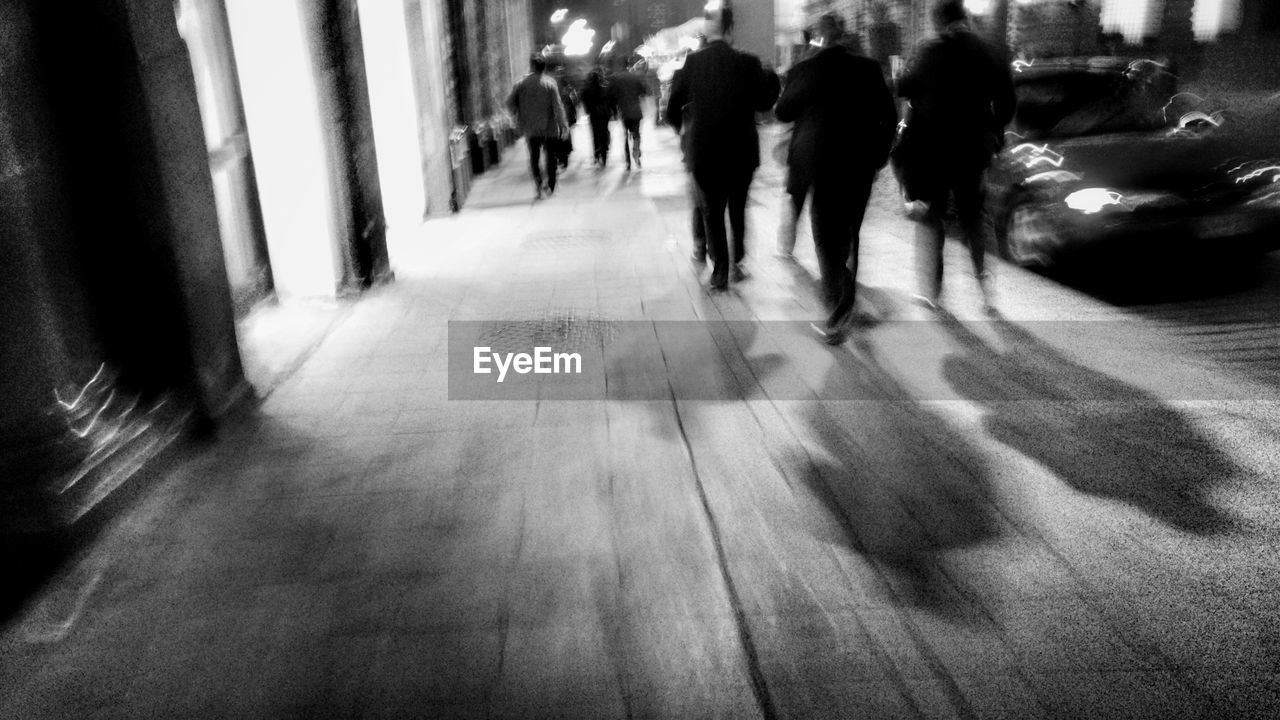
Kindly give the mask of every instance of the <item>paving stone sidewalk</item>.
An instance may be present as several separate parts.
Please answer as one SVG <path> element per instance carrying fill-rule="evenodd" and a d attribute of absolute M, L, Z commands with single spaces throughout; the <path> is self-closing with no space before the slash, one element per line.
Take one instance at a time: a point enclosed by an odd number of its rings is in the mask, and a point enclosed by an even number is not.
<path fill-rule="evenodd" d="M 761 168 L 749 213 L 752 278 L 725 295 L 708 296 L 688 256 L 686 184 L 671 131 L 646 126 L 643 170 L 591 169 L 584 128 L 555 198 L 534 203 L 519 144 L 475 186 L 462 214 L 429 222 L 392 249 L 398 280 L 352 306 L 306 362 L 273 389 L 258 412 L 179 464 L 5 632 L 0 649 L 0 717 L 57 717 L 1107 718 L 1274 717 L 1278 709 L 1276 453 L 1277 406 L 1257 389 L 1179 359 L 1130 316 L 1026 273 L 1001 267 L 1002 321 L 982 321 L 972 277 L 952 271 L 946 292 L 957 319 L 938 322 L 913 307 L 910 232 L 885 178 L 866 221 L 860 278 L 865 306 L 883 320 L 841 349 L 790 332 L 820 314 L 806 232 L 797 265 L 770 258 L 780 196 L 778 167 Z M 537 323 L 591 329 L 618 322 L 655 322 L 655 348 L 668 361 L 669 398 L 512 401 L 449 400 L 449 321 Z M 742 323 L 698 346 L 663 340 L 660 322 Z M 723 400 L 681 400 L 679 384 L 689 379 L 736 388 Z M 962 251 L 949 247 L 948 267 L 964 268 Z"/>

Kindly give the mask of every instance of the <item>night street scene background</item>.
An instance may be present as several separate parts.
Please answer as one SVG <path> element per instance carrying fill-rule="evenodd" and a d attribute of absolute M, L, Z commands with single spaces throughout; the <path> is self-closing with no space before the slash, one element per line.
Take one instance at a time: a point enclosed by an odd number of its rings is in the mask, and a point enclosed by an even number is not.
<path fill-rule="evenodd" d="M 1272 0 L 897 0 L 13 0 L 0 4 L 0 233 L 7 262 L 0 293 L 0 718 L 1280 718 L 1280 697 L 1280 5 Z"/>

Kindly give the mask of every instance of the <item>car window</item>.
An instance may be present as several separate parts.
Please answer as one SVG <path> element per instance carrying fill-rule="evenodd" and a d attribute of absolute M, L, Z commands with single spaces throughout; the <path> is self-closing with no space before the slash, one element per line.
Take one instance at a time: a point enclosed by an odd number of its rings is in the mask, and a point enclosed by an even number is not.
<path fill-rule="evenodd" d="M 1014 123 L 1022 134 L 1032 137 L 1075 136 L 1152 130 L 1168 125 L 1163 108 L 1169 97 L 1168 85 L 1158 80 L 1135 81 L 1119 73 L 1077 73 L 1054 75 L 1021 82 L 1017 85 L 1017 106 Z"/>

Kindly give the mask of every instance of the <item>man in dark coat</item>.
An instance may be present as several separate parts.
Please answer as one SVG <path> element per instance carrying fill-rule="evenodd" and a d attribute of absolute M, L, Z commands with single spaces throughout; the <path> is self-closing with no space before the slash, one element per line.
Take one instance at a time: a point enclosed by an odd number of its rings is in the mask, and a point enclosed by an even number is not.
<path fill-rule="evenodd" d="M 855 52 L 843 39 L 846 35 L 842 18 L 832 12 L 821 17 L 813 33 L 820 50 L 796 65 L 788 75 L 788 81 L 774 112 L 779 121 L 795 122 L 788 162 L 788 192 L 802 201 L 807 191 L 812 191 L 811 209 L 813 233 L 829 315 L 820 330 L 833 345 L 843 341 L 847 321 L 854 307 L 859 231 L 877 170 L 886 163 L 898 120 L 893 100 L 878 63 Z"/>
<path fill-rule="evenodd" d="M 639 168 L 641 158 L 640 137 L 640 127 L 643 117 L 642 100 L 649 92 L 644 80 L 625 65 L 625 59 L 618 58 L 618 69 L 610 79 L 608 87 L 611 99 L 623 124 L 623 151 L 626 169 L 630 170 L 633 160 Z"/>
<path fill-rule="evenodd" d="M 535 55 L 530 60 L 531 73 L 516 84 L 507 100 L 507 104 L 521 131 L 525 135 L 529 153 L 530 170 L 536 187 L 536 198 L 541 199 L 544 194 L 543 178 L 539 165 L 539 155 L 545 152 L 547 178 L 545 188 L 547 195 L 555 192 L 557 171 L 556 145 L 561 137 L 567 133 L 568 123 L 558 87 L 554 79 L 546 75 L 547 64 L 545 58 Z"/>
<path fill-rule="evenodd" d="M 702 202 L 706 234 L 713 260 L 711 290 L 727 289 L 731 264 L 735 282 L 746 277 L 740 265 L 745 255 L 745 210 L 749 186 L 759 162 L 759 146 L 755 113 L 770 109 L 777 97 L 780 87 L 776 74 L 764 68 L 758 58 L 730 47 L 734 15 L 728 6 L 707 12 L 707 47 L 689 55 L 682 70 L 673 78 L 666 120 L 678 132 L 689 132 L 686 160 L 693 174 Z M 724 220 L 727 208 L 735 242 L 732 263 L 730 258 Z"/>
<path fill-rule="evenodd" d="M 909 154 L 921 166 L 903 169 L 911 181 L 910 193 L 929 207 L 916 227 L 922 290 L 921 303 L 936 309 L 940 298 L 943 268 L 944 218 L 949 200 L 953 200 L 988 310 L 992 309 L 990 278 L 985 270 L 984 173 L 994 153 L 1002 146 L 1004 128 L 1012 119 L 1016 101 L 1008 63 L 969 28 L 966 11 L 961 0 L 944 0 L 935 6 L 934 21 L 940 35 L 923 47 L 898 85 L 898 92 L 912 103 L 907 132 L 915 146 Z"/>

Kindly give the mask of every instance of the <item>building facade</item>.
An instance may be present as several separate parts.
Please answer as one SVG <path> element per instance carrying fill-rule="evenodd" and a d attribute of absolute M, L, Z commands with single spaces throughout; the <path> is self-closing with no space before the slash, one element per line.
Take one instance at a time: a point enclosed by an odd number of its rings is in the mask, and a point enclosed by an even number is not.
<path fill-rule="evenodd" d="M 71 526 L 177 438 L 213 426 L 254 398 L 241 363 L 237 321 L 259 302 L 334 298 L 391 279 L 387 234 L 416 231 L 423 218 L 461 208 L 470 176 L 495 160 L 504 137 L 491 131 L 504 121 L 501 101 L 532 46 L 529 0 L 84 0 L 72 11 L 42 0 L 0 3 L 0 75 L 0 214 L 0 236 L 10 264 L 0 284 L 0 500 L 6 534 Z"/>

